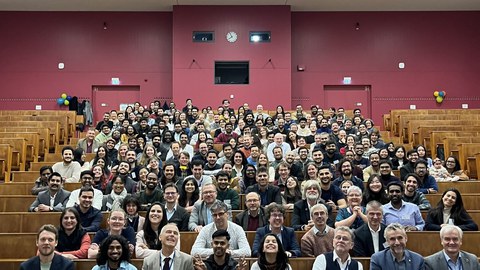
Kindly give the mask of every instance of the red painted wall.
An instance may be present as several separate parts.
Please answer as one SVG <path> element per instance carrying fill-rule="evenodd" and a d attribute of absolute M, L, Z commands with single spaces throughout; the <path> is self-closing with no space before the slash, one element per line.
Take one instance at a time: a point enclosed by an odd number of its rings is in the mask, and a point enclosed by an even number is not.
<path fill-rule="evenodd" d="M 468 103 L 471 108 L 479 108 L 480 62 L 480 12 L 290 12 L 289 6 L 217 6 L 213 7 L 191 6 L 175 6 L 173 12 L 130 13 L 104 12 L 89 13 L 75 12 L 0 12 L 0 35 L 2 42 L 0 49 L 0 109 L 33 109 L 35 104 L 42 104 L 44 109 L 58 108 L 54 100 L 63 92 L 80 97 L 91 98 L 91 85 L 109 85 L 111 77 L 120 77 L 122 84 L 141 86 L 141 102 L 146 103 L 155 98 L 174 98 L 180 108 L 187 97 L 192 97 L 196 105 L 216 105 L 233 94 L 232 106 L 236 107 L 247 100 L 253 108 L 258 103 L 263 103 L 267 109 L 272 109 L 276 104 L 293 105 L 300 103 L 306 106 L 314 103 L 323 106 L 324 86 L 340 84 L 343 76 L 351 76 L 353 85 L 371 85 L 372 112 L 377 124 L 382 114 L 396 108 L 407 108 L 411 103 L 420 108 L 459 108 L 462 103 Z M 251 85 L 231 85 L 219 86 L 213 84 L 213 60 L 251 60 Z M 192 30 L 212 30 L 216 32 L 216 42 L 212 44 L 192 43 L 191 38 Z M 272 42 L 268 44 L 249 44 L 247 34 L 254 30 L 271 30 Z M 436 103 L 432 95 L 434 90 L 447 90 L 447 97 L 441 106 Z M 239 33 L 239 40 L 233 44 L 226 42 L 225 35 L 229 30 Z M 295 67 L 300 64 L 307 68 L 304 72 L 297 72 Z M 64 62 L 66 67 L 61 71 L 57 69 L 58 62 Z M 397 69 L 400 61 L 407 63 L 404 70 Z M 359 31 L 354 30 L 357 22 L 361 25 Z M 107 22 L 108 30 L 103 30 L 103 22 Z"/>
<path fill-rule="evenodd" d="M 0 35 L 2 42 L 0 49 L 0 78 L 1 96 L 0 109 L 34 109 L 36 104 L 43 105 L 43 109 L 59 109 L 55 102 L 62 92 L 84 98 L 92 98 L 92 85 L 109 85 L 111 77 L 119 77 L 122 84 L 141 86 L 141 102 L 148 102 L 154 98 L 171 97 L 171 72 L 172 68 L 171 61 L 172 12 L 133 13 L 97 12 L 93 13 L 71 12 L 0 12 Z M 57 67 L 58 62 L 65 62 L 65 69 L 60 71 Z M 107 30 L 102 29 L 105 21 L 107 25 Z"/>
<path fill-rule="evenodd" d="M 173 89 L 174 99 L 183 106 L 185 98 L 193 98 L 193 103 L 201 107 L 208 105 L 216 106 L 220 105 L 222 100 L 234 95 L 231 101 L 232 107 L 237 108 L 246 101 L 253 107 L 260 102 L 267 108 L 272 108 L 278 104 L 289 105 L 291 98 L 291 39 L 290 22 L 291 14 L 289 6 L 174 6 L 173 17 Z M 214 64 L 215 60 L 250 60 L 250 85 L 214 85 Z M 192 43 L 192 31 L 215 31 L 215 43 Z M 249 43 L 249 31 L 271 31 L 271 42 L 259 44 Z M 226 39 L 226 35 L 230 30 L 238 33 L 238 40 L 234 43 L 229 43 Z"/>
<path fill-rule="evenodd" d="M 419 108 L 460 108 L 462 103 L 468 103 L 472 109 L 480 107 L 479 75 L 480 67 L 480 12 L 363 12 L 353 13 L 293 12 L 292 17 L 292 104 L 301 103 L 306 105 L 315 104 L 325 107 L 323 85 L 341 84 L 344 76 L 352 76 L 352 84 L 371 85 L 372 109 L 374 120 L 379 123 L 382 114 L 397 108 L 409 108 L 409 104 L 414 104 Z M 447 97 L 441 105 L 436 104 L 432 94 L 436 89 L 447 91 Z M 306 66 L 305 72 L 298 72 L 294 69 L 299 63 Z M 406 68 L 402 70 L 398 68 L 398 62 L 405 62 Z M 360 28 L 357 32 L 354 27 L 358 21 Z"/>

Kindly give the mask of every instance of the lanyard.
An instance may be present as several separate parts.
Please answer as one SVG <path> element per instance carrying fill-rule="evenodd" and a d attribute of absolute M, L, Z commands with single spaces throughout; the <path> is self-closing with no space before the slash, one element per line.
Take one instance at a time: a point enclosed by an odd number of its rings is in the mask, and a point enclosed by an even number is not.
<path fill-rule="evenodd" d="M 457 258 L 457 259 L 459 262 L 459 264 L 457 268 L 455 264 L 455 269 L 454 269 L 450 266 L 449 261 L 445 258 L 447 266 L 449 269 L 450 270 L 463 270 L 463 264 L 460 257 Z M 453 264 L 453 260 L 450 259 L 450 260 Z"/>
<path fill-rule="evenodd" d="M 174 251 L 172 258 L 170 258 L 170 261 L 167 269 L 170 270 L 173 264 L 173 262 L 175 257 L 175 253 Z M 164 261 L 162 260 L 160 260 L 160 269 L 165 269 L 165 264 L 163 268 L 162 267 L 162 261 L 164 264 Z M 167 258 L 169 257 L 164 257 Z"/>

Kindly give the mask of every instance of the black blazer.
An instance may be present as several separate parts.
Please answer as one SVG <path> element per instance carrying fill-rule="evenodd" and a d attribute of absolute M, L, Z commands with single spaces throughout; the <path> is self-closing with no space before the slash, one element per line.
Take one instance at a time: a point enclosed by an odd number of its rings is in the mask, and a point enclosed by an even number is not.
<path fill-rule="evenodd" d="M 294 205 L 293 213 L 291 223 L 291 225 L 296 231 L 301 230 L 301 226 L 308 224 L 308 221 L 311 219 L 309 210 L 308 205 L 306 200 L 297 201 Z M 335 229 L 334 222 L 330 217 L 332 210 L 331 206 L 325 204 L 321 202 L 318 203 L 324 204 L 327 208 L 329 217 L 328 217 L 327 221 L 327 225 Z"/>
<path fill-rule="evenodd" d="M 424 230 L 427 231 L 440 231 L 441 227 L 441 224 L 443 224 L 443 215 L 438 212 L 432 210 L 436 210 L 437 209 L 433 209 L 428 212 L 425 223 L 425 227 Z M 463 220 L 459 220 L 459 219 L 454 220 L 454 224 L 461 228 L 464 231 L 478 231 L 478 226 L 471 217 L 467 215 L 468 214 L 464 212 L 462 216 Z"/>
<path fill-rule="evenodd" d="M 243 211 L 235 216 L 234 221 L 237 225 L 241 226 L 245 231 L 247 231 L 249 219 L 248 209 Z M 265 226 L 269 224 L 267 219 L 266 218 L 265 208 L 260 206 L 259 219 L 259 228 Z"/>
<path fill-rule="evenodd" d="M 188 224 L 190 216 L 190 214 L 181 206 L 177 204 L 176 209 L 176 210 L 172 216 L 168 221 L 168 223 L 173 223 L 177 224 L 179 231 L 189 231 L 188 228 Z M 164 214 L 166 218 L 166 213 L 164 213 Z"/>
<path fill-rule="evenodd" d="M 353 257 L 371 257 L 371 255 L 375 253 L 374 248 L 372 236 L 370 230 L 367 223 L 365 223 L 354 231 L 355 239 L 354 238 Z M 384 237 L 384 231 L 386 227 L 384 224 L 380 224 L 381 227 L 379 233 L 379 252 L 385 249 L 384 245 L 383 245 L 386 241 Z"/>
<path fill-rule="evenodd" d="M 70 260 L 62 256 L 63 255 L 54 254 L 50 268 L 52 270 L 74 270 L 74 263 Z M 20 264 L 20 270 L 40 270 L 40 260 L 39 256 L 35 256 Z"/>
<path fill-rule="evenodd" d="M 278 204 L 282 204 L 280 189 L 277 187 L 269 184 L 266 193 L 267 191 L 266 197 L 267 195 L 267 205 L 274 202 Z M 245 194 L 247 194 L 250 192 L 255 192 L 259 194 L 260 194 L 258 183 L 253 185 L 248 187 L 246 190 Z M 266 205 L 262 205 L 262 206 L 266 206 Z"/>

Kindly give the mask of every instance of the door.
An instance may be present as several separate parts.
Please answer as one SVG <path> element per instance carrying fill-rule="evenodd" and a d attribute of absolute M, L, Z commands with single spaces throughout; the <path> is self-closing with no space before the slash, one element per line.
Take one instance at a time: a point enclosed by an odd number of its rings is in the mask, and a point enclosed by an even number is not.
<path fill-rule="evenodd" d="M 356 108 L 360 108 L 364 118 L 371 118 L 371 99 L 370 95 L 371 85 L 324 85 L 324 93 L 325 109 L 329 107 L 336 107 L 334 108 L 342 107 L 346 110 L 352 110 Z"/>
<path fill-rule="evenodd" d="M 112 85 L 100 86 L 92 86 L 92 92 L 93 102 L 92 106 L 94 109 L 94 124 L 103 119 L 103 114 L 108 111 L 115 110 L 123 110 L 127 105 L 132 105 L 137 101 L 139 101 L 140 95 L 140 86 L 138 85 L 124 86 L 126 85 Z"/>

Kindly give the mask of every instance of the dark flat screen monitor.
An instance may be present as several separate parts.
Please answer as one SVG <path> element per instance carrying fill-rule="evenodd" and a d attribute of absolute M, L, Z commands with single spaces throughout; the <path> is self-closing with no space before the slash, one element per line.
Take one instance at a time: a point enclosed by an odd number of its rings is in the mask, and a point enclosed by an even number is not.
<path fill-rule="evenodd" d="M 215 61 L 215 79 L 214 77 L 215 84 L 249 84 L 249 61 Z"/>

